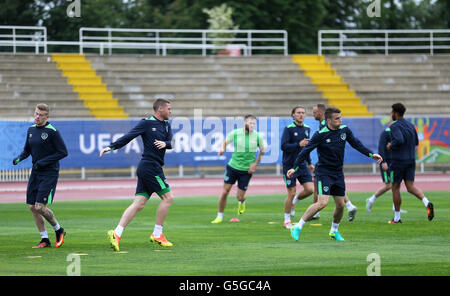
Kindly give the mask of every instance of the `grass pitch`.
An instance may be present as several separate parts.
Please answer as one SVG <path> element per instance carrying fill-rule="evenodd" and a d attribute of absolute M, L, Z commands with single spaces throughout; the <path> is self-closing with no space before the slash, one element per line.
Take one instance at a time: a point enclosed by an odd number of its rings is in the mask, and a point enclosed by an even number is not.
<path fill-rule="evenodd" d="M 163 248 L 148 241 L 153 229 L 158 198 L 152 197 L 145 209 L 141 211 L 125 230 L 120 246 L 122 254 L 111 251 L 106 235 L 107 230 L 114 229 L 124 209 L 130 204 L 131 200 L 60 202 L 56 201 L 51 207 L 68 234 L 62 248 L 30 249 L 41 240 L 26 204 L 0 204 L 0 275 L 66 275 L 68 266 L 73 262 L 67 260 L 69 253 L 80 254 L 81 275 L 90 276 L 130 275 L 193 276 L 253 276 L 351 275 L 365 276 L 370 262 L 366 261 L 370 253 L 379 254 L 381 275 L 450 275 L 450 252 L 448 247 L 450 240 L 450 200 L 447 192 L 426 192 L 426 196 L 435 204 L 436 216 L 432 222 L 428 221 L 424 205 L 412 195 L 403 192 L 402 208 L 409 212 L 402 215 L 403 225 L 388 225 L 387 221 L 393 217 L 391 194 L 385 194 L 376 201 L 371 214 L 365 211 L 365 199 L 372 194 L 350 193 L 349 197 L 359 210 L 354 222 L 347 222 L 347 210 L 339 229 L 346 242 L 334 242 L 328 236 L 334 204 L 333 200 L 322 212 L 320 220 L 309 223 L 303 228 L 299 242 L 295 242 L 290 236 L 289 231 L 283 228 L 283 206 L 285 194 L 248 196 L 246 213 L 240 217 L 238 223 L 227 222 L 237 216 L 237 202 L 234 196 L 229 196 L 224 222 L 220 224 L 210 224 L 217 214 L 217 197 L 184 197 L 175 199 L 164 226 L 164 234 L 175 245 L 171 248 Z M 312 200 L 310 196 L 297 204 L 296 215 L 292 220 L 296 223 Z M 52 245 L 55 240 L 54 233 L 50 225 L 46 223 Z"/>

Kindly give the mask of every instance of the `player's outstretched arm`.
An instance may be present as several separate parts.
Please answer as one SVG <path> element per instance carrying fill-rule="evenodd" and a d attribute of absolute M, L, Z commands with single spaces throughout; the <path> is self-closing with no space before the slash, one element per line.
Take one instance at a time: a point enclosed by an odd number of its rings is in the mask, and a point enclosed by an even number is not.
<path fill-rule="evenodd" d="M 382 156 L 378 154 L 372 154 L 372 158 L 376 160 L 379 165 L 383 160 Z"/>
<path fill-rule="evenodd" d="M 100 151 L 99 157 L 101 158 L 103 155 L 103 154 L 108 152 L 112 150 L 111 149 L 110 147 L 105 147 L 104 149 Z"/>

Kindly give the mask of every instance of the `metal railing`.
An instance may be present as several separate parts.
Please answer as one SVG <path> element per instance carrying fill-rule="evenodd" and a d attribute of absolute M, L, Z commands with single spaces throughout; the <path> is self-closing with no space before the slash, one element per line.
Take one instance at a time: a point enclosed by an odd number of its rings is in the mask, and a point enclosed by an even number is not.
<path fill-rule="evenodd" d="M 200 51 L 203 56 L 214 51 L 222 49 L 233 51 L 237 50 L 246 56 L 254 53 L 279 53 L 288 56 L 288 36 L 286 30 L 181 30 L 159 29 L 135 29 L 113 28 L 79 28 L 79 41 L 47 41 L 47 27 L 7 26 L 0 26 L 0 47 L 11 47 L 14 55 L 20 47 L 35 47 L 35 54 L 48 53 L 48 46 L 58 46 L 60 50 L 69 46 L 76 47 L 80 54 L 84 53 L 86 49 L 97 49 L 102 56 L 107 49 L 109 55 L 116 49 L 141 50 L 152 50 L 158 55 L 167 55 L 170 50 L 185 50 L 193 50 Z"/>
<path fill-rule="evenodd" d="M 204 57 L 207 53 L 207 50 L 222 49 L 226 49 L 232 47 L 245 50 L 244 54 L 248 55 L 252 55 L 254 51 L 281 51 L 284 55 L 288 55 L 288 36 L 287 31 L 283 30 L 205 30 L 165 29 L 135 29 L 113 28 L 80 28 L 79 38 L 80 46 L 80 53 L 83 53 L 83 47 L 97 47 L 100 45 L 108 48 L 108 53 L 111 54 L 114 48 L 155 49 L 158 56 L 161 48 L 163 50 L 162 54 L 165 55 L 168 49 L 199 49 Z"/>
<path fill-rule="evenodd" d="M 40 51 L 39 47 L 43 47 L 44 53 L 47 53 L 47 31 L 46 27 L 38 26 L 0 26 L 0 46 L 5 46 L 12 47 L 13 54 L 16 54 L 18 47 L 34 47 L 37 55 Z"/>
<path fill-rule="evenodd" d="M 436 53 L 450 53 L 450 30 L 445 30 L 320 30 L 318 34 L 318 54 L 322 55 L 324 51 L 329 51 L 344 55 L 359 53 L 363 52 L 370 53 L 383 53 L 386 55 L 393 53 L 426 53 L 432 55 Z"/>
<path fill-rule="evenodd" d="M 31 173 L 31 169 L 27 168 L 23 169 L 13 170 L 0 170 L 0 182 L 27 181 L 28 181 L 29 177 Z"/>

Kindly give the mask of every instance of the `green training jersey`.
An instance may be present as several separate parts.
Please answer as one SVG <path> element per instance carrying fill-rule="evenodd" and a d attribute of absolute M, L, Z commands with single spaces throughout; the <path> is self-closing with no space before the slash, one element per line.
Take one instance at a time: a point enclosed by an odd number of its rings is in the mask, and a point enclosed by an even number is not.
<path fill-rule="evenodd" d="M 244 128 L 240 129 L 235 129 L 227 136 L 226 140 L 227 144 L 234 142 L 234 151 L 228 165 L 236 170 L 247 171 L 252 163 L 255 161 L 255 156 L 258 148 L 263 151 L 264 146 L 264 142 L 262 137 L 256 130 L 249 134 L 246 134 Z"/>

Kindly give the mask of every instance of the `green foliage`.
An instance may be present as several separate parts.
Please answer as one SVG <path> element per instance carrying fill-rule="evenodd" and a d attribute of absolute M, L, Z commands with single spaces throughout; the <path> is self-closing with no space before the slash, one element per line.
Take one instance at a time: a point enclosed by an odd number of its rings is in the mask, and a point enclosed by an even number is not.
<path fill-rule="evenodd" d="M 208 15 L 209 30 L 238 30 L 239 26 L 235 25 L 232 18 L 233 8 L 228 6 L 225 2 L 219 6 L 214 7 L 210 9 L 205 8 L 201 11 Z M 224 45 L 232 43 L 232 39 L 234 38 L 235 34 L 230 32 L 216 32 L 209 35 L 213 38 L 217 38 L 219 40 L 214 40 L 212 44 L 219 45 Z"/>

